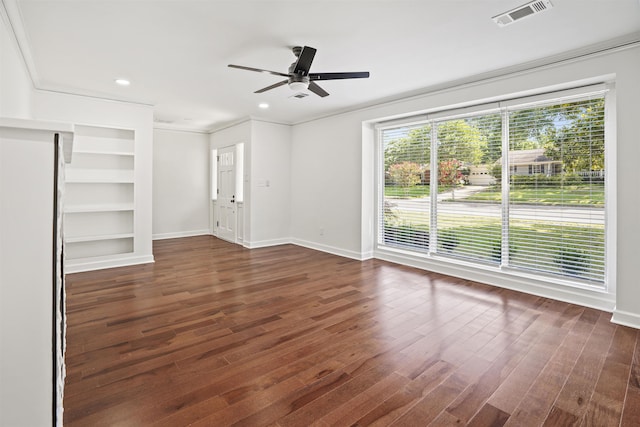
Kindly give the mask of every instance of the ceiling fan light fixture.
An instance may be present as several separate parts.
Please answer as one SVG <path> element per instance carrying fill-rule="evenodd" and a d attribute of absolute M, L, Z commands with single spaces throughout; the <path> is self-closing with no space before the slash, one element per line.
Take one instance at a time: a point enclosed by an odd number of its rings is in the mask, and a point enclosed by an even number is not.
<path fill-rule="evenodd" d="M 297 92 L 307 90 L 309 83 L 309 81 L 305 82 L 299 81 L 301 82 L 293 82 L 289 83 L 289 88 L 292 90 Z"/>
<path fill-rule="evenodd" d="M 253 92 L 257 94 L 265 92 L 285 85 L 289 86 L 291 90 L 297 94 L 303 94 L 309 91 L 321 97 L 325 97 L 329 95 L 323 88 L 316 83 L 317 81 L 347 79 L 368 78 L 370 72 L 340 72 L 318 73 L 310 73 L 310 69 L 316 52 L 315 48 L 306 46 L 302 47 L 294 47 L 293 52 L 297 60 L 289 66 L 288 72 L 284 73 L 239 65 L 229 64 L 228 67 L 269 74 L 287 78 L 276 83 Z M 549 0 L 534 0 L 537 1 L 551 1 Z"/>

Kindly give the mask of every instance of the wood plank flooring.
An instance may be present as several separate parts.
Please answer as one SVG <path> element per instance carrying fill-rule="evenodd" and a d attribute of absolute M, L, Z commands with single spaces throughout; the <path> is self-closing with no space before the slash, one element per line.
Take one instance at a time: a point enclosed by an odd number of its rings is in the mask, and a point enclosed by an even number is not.
<path fill-rule="evenodd" d="M 375 260 L 360 262 L 290 245 L 250 250 L 207 236 L 154 242 L 155 264 L 67 275 L 68 342 L 64 426 L 400 426 L 640 426 L 640 331 L 612 324 L 608 313 Z"/>

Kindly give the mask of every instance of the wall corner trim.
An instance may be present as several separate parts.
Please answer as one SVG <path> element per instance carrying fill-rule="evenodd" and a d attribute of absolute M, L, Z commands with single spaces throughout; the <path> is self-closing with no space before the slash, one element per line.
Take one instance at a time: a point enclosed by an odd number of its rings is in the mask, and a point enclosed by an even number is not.
<path fill-rule="evenodd" d="M 627 312 L 614 308 L 612 317 L 610 322 L 617 324 L 634 328 L 640 329 L 640 314 Z"/>

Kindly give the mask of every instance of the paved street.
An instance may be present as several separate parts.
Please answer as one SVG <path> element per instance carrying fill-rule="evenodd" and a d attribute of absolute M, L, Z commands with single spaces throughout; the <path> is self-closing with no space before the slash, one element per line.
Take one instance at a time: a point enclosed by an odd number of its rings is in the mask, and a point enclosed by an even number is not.
<path fill-rule="evenodd" d="M 577 223 L 604 224 L 604 209 L 597 208 L 583 207 L 535 206 L 523 204 L 523 205 L 510 205 L 510 216 L 515 219 L 527 220 L 546 221 L 557 223 Z M 438 214 L 445 214 L 501 218 L 501 208 L 499 204 L 483 202 L 462 202 L 469 195 L 482 189 L 482 187 L 468 186 L 455 191 L 455 202 L 451 200 L 451 192 L 443 193 L 438 195 Z M 390 200 L 394 209 L 411 212 L 424 212 L 428 215 L 430 203 L 430 197 L 423 198 Z"/>

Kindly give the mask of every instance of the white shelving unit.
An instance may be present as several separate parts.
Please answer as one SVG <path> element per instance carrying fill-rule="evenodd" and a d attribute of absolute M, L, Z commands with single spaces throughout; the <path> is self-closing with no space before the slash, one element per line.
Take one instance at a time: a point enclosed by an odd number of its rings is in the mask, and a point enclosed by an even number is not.
<path fill-rule="evenodd" d="M 104 262 L 133 255 L 135 234 L 134 226 L 135 222 L 135 133 L 131 130 L 101 127 L 76 125 L 76 138 L 74 142 L 73 160 L 66 170 L 65 182 L 67 191 L 64 212 L 66 271 L 76 271 L 85 270 L 82 266 L 98 262 Z"/>

